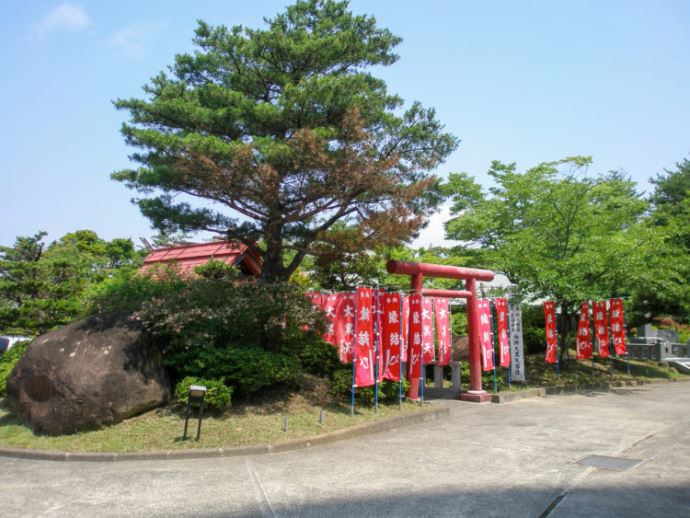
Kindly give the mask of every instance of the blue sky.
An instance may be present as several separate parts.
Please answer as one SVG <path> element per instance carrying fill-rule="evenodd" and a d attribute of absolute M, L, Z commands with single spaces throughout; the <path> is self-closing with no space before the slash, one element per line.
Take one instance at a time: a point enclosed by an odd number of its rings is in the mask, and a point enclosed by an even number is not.
<path fill-rule="evenodd" d="M 622 168 L 647 191 L 649 178 L 690 155 L 690 30 L 690 1 L 577 1 L 374 1 L 352 0 L 352 11 L 374 15 L 380 24 L 403 38 L 399 63 L 375 72 L 407 101 L 417 100 L 436 109 L 446 128 L 462 140 L 458 150 L 435 172 L 466 171 L 486 183 L 486 172 L 492 159 L 516 163 L 521 168 L 575 154 L 594 156 L 593 173 Z M 47 230 L 51 239 L 81 228 L 91 228 L 104 238 L 152 236 L 148 222 L 129 201 L 134 194 L 109 178 L 111 172 L 127 166 L 129 151 L 118 132 L 127 114 L 114 111 L 112 99 L 142 95 L 141 88 L 156 73 L 171 64 L 176 53 L 192 50 L 191 38 L 198 18 L 213 24 L 262 26 L 262 18 L 280 12 L 288 1 L 92 1 L 76 2 L 16 0 L 5 3 L 0 23 L 0 121 L 0 244 L 10 245 L 17 236 Z M 436 242 L 442 235 L 440 223 L 446 216 L 436 216 L 419 243 Z"/>

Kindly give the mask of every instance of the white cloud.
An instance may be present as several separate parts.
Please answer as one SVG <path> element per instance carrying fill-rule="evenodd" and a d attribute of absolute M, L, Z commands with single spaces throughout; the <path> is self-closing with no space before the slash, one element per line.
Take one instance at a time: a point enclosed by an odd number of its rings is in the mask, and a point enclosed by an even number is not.
<path fill-rule="evenodd" d="M 138 24 L 133 24 L 125 27 L 117 31 L 106 39 L 106 43 L 111 46 L 119 49 L 126 55 L 130 57 L 138 57 L 144 54 L 146 50 L 152 46 L 159 37 L 167 28 L 167 23 L 161 22 L 156 23 Z"/>
<path fill-rule="evenodd" d="M 44 40 L 52 31 L 65 29 L 75 32 L 84 29 L 93 23 L 84 9 L 69 3 L 64 3 L 59 5 L 44 15 L 41 20 L 30 27 L 30 33 L 36 40 Z"/>

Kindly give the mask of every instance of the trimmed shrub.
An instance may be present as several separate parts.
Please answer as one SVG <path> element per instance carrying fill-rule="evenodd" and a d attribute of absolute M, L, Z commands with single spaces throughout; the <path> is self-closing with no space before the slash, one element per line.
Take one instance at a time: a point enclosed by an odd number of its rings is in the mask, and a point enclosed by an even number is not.
<path fill-rule="evenodd" d="M 352 378 L 352 369 L 341 368 L 334 371 L 332 376 L 331 387 L 331 394 L 336 397 L 341 398 L 345 398 L 351 394 Z"/>
<path fill-rule="evenodd" d="M 329 375 L 338 364 L 335 349 L 322 343 L 320 335 L 324 325 L 323 316 L 313 308 L 300 287 L 287 283 L 266 283 L 254 279 L 240 278 L 236 270 L 219 261 L 211 261 L 195 270 L 197 276 L 182 278 L 172 269 L 161 269 L 152 278 L 135 274 L 123 274 L 108 281 L 92 298 L 91 309 L 95 311 L 134 310 L 145 326 L 156 338 L 163 350 L 163 362 L 174 381 L 189 376 L 211 379 L 223 379 L 227 385 L 233 387 L 235 395 L 243 397 L 274 388 L 297 385 L 304 370 L 320 375 Z"/>
<path fill-rule="evenodd" d="M 304 352 L 306 368 L 327 372 L 332 369 L 328 350 L 319 336 L 324 324 L 323 318 L 313 307 L 300 288 L 286 283 L 267 283 L 250 279 L 238 279 L 237 274 L 224 265 L 212 262 L 197 270 L 197 277 L 187 279 L 180 285 L 173 283 L 170 290 L 143 304 L 138 314 L 146 328 L 159 339 L 164 349 L 163 361 L 175 380 L 190 376 L 224 379 L 226 384 L 233 387 L 236 395 L 244 397 L 273 388 L 297 385 L 301 378 L 303 367 L 299 355 Z M 324 365 L 316 366 L 323 359 Z"/>
<path fill-rule="evenodd" d="M 223 378 L 226 384 L 233 387 L 236 395 L 244 397 L 250 396 L 260 391 L 273 387 L 292 387 L 297 386 L 301 378 L 302 370 L 298 358 L 292 355 L 270 352 L 257 347 L 200 347 L 168 354 L 164 357 L 164 362 L 174 366 L 179 373 L 184 376 L 199 376 L 213 378 Z"/>
<path fill-rule="evenodd" d="M 0 397 L 4 397 L 6 393 L 6 383 L 13 369 L 27 348 L 30 343 L 29 341 L 25 341 L 17 343 L 8 351 L 0 355 Z"/>
<path fill-rule="evenodd" d="M 89 314 L 140 310 L 144 304 L 158 297 L 165 297 L 169 294 L 183 289 L 185 282 L 172 268 L 160 268 L 155 271 L 155 276 L 141 275 L 137 269 L 118 269 L 113 276 L 94 286 L 88 296 L 87 308 Z"/>
<path fill-rule="evenodd" d="M 189 399 L 189 390 L 192 385 L 199 385 L 204 386 L 208 389 L 204 399 L 204 408 L 212 412 L 221 413 L 230 406 L 232 393 L 232 388 L 228 387 L 224 384 L 223 380 L 200 378 L 188 376 L 177 383 L 175 390 L 175 396 L 178 402 L 186 406 Z"/>
<path fill-rule="evenodd" d="M 331 378 L 336 370 L 341 367 L 338 352 L 336 347 L 319 339 L 315 340 L 306 340 L 299 352 L 299 358 L 304 369 L 308 372 L 317 376 Z"/>

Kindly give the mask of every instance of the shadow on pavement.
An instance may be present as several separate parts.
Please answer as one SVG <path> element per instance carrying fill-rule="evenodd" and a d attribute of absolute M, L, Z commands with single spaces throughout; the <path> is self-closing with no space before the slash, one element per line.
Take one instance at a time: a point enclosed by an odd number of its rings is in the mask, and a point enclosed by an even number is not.
<path fill-rule="evenodd" d="M 283 507 L 278 505 L 271 507 L 275 516 L 286 517 L 386 517 L 409 516 L 413 517 L 510 516 L 542 517 L 571 516 L 687 516 L 690 509 L 690 487 L 681 485 L 638 486 L 608 489 L 577 489 L 564 495 L 561 491 L 517 488 L 494 491 L 477 491 L 473 492 L 452 490 L 423 494 L 413 492 L 409 485 L 404 485 L 396 493 L 386 497 L 373 497 L 362 499 L 352 499 L 344 498 L 296 506 Z M 241 517 L 257 516 L 248 512 Z"/>

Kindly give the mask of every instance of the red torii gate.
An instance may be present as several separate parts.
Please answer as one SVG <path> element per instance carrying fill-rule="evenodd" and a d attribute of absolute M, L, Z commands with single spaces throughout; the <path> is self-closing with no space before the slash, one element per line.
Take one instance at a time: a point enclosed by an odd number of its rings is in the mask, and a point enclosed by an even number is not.
<path fill-rule="evenodd" d="M 460 398 L 465 401 L 484 402 L 489 400 L 490 396 L 482 387 L 481 355 L 478 331 L 480 327 L 476 288 L 476 281 L 490 281 L 494 279 L 494 273 L 487 270 L 433 264 L 429 263 L 419 263 L 391 260 L 387 261 L 387 272 L 394 274 L 411 275 L 411 289 L 416 294 L 431 296 L 453 298 L 467 298 L 467 309 L 470 373 L 470 390 L 461 394 Z M 466 290 L 439 290 L 422 288 L 423 276 L 464 280 Z M 419 385 L 419 379 L 411 379 L 408 394 L 409 399 L 418 399 Z"/>

